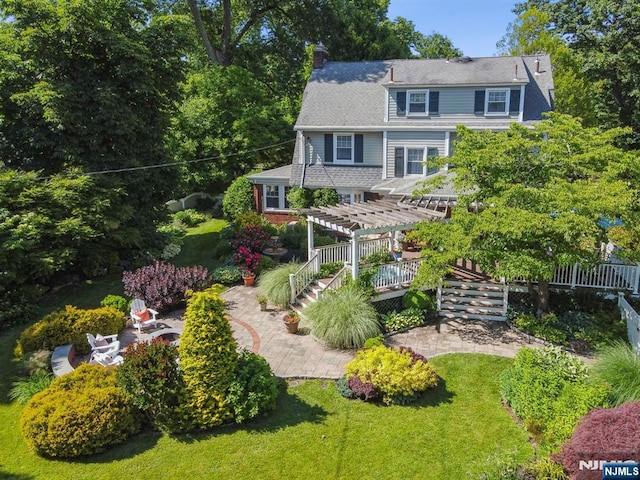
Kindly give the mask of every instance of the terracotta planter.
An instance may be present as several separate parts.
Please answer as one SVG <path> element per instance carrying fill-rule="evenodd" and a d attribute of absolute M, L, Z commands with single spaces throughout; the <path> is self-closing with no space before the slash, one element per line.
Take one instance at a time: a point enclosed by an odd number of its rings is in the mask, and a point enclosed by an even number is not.
<path fill-rule="evenodd" d="M 299 320 L 294 321 L 290 321 L 288 322 L 285 318 L 285 325 L 287 329 L 288 333 L 295 334 L 296 334 L 298 330 Z"/>
<path fill-rule="evenodd" d="M 255 283 L 255 275 L 243 275 L 244 286 L 253 286 Z"/>

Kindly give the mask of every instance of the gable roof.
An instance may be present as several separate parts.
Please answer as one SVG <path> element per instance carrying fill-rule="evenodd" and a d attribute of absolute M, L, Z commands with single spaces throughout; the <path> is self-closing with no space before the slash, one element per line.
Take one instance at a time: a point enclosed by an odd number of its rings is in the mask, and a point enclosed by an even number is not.
<path fill-rule="evenodd" d="M 550 59 L 548 55 L 535 56 L 474 58 L 467 61 L 436 59 L 418 59 L 363 62 L 326 62 L 322 68 L 314 70 L 305 88 L 301 110 L 294 128 L 300 130 L 329 128 L 382 129 L 390 124 L 384 122 L 386 97 L 386 88 L 467 86 L 486 87 L 501 85 L 525 85 L 524 121 L 536 121 L 542 119 L 542 113 L 553 109 L 553 84 Z M 450 126 L 451 120 L 428 120 L 428 125 Z M 539 75 L 535 74 L 535 60 L 539 60 Z M 504 121 L 505 129 L 512 121 Z M 403 125 L 408 126 L 414 123 L 404 121 Z M 426 122 L 415 122 L 415 124 L 424 126 Z M 391 83 L 391 67 L 394 74 Z"/>

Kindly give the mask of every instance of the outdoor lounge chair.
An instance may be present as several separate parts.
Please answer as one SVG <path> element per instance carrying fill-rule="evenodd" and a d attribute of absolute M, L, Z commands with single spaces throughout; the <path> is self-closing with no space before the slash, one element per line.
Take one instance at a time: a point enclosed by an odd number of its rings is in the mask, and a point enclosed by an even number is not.
<path fill-rule="evenodd" d="M 111 366 L 117 366 L 121 365 L 124 361 L 123 357 L 119 355 L 112 356 L 105 353 L 98 352 L 94 352 L 91 358 L 90 363 L 96 363 L 106 367 Z"/>
<path fill-rule="evenodd" d="M 133 327 L 138 329 L 138 333 L 142 333 L 142 329 L 153 326 L 155 327 L 157 322 L 156 317 L 158 312 L 150 308 L 147 308 L 144 301 L 140 299 L 135 299 L 131 304 L 130 316 L 131 318 Z"/>
<path fill-rule="evenodd" d="M 105 354 L 110 356 L 117 355 L 120 350 L 120 343 L 117 339 L 118 335 L 117 334 L 105 336 L 98 335 L 94 337 L 94 335 L 88 333 L 86 334 L 88 342 L 90 345 L 93 353 L 100 353 Z"/>

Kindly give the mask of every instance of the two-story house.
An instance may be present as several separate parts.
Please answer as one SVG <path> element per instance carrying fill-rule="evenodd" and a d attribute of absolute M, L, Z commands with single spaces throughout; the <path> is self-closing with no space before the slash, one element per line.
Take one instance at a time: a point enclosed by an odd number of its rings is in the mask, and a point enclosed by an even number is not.
<path fill-rule="evenodd" d="M 267 213 L 287 212 L 286 194 L 291 187 L 301 186 L 313 189 L 328 187 L 336 189 L 343 204 L 384 197 L 399 197 L 412 194 L 418 182 L 430 176 L 446 172 L 448 165 L 440 169 L 428 160 L 433 157 L 449 157 L 455 147 L 457 125 L 463 124 L 470 128 L 495 131 L 506 130 L 513 121 L 526 125 L 541 121 L 543 113 L 553 109 L 553 83 L 550 59 L 547 55 L 508 57 L 391 60 L 368 62 L 329 62 L 326 50 L 321 47 L 314 53 L 314 70 L 305 89 L 300 113 L 294 128 L 297 135 L 292 164 L 249 176 L 254 186 L 258 210 Z"/>

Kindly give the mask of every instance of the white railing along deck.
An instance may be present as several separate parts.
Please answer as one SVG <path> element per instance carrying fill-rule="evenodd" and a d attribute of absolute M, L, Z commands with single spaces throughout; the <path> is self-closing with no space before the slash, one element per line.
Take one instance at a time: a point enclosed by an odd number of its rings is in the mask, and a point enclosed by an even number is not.
<path fill-rule="evenodd" d="M 318 292 L 318 299 L 320 299 L 324 293 L 328 290 L 336 290 L 343 286 L 348 275 L 350 271 L 350 265 L 345 265 L 340 271 L 336 273 L 336 274 L 326 286 L 324 290 Z"/>
<path fill-rule="evenodd" d="M 640 316 L 630 304 L 626 300 L 623 293 L 618 293 L 618 305 L 621 313 L 621 317 L 626 320 L 627 326 L 628 340 L 633 347 L 636 353 L 640 355 Z"/>
<path fill-rule="evenodd" d="M 330 245 L 318 247 L 314 250 L 318 256 L 320 265 L 328 263 L 338 263 L 351 262 L 351 243 L 339 243 Z M 389 250 L 390 244 L 388 238 L 378 238 L 380 239 L 364 240 L 359 242 L 359 257 L 361 258 L 383 250 Z"/>
<path fill-rule="evenodd" d="M 381 265 L 372 279 L 372 284 L 376 290 L 392 288 L 397 288 L 410 283 L 415 279 L 419 267 L 423 259 L 418 258 Z"/>
<path fill-rule="evenodd" d="M 619 289 L 630 290 L 634 293 L 638 293 L 638 284 L 640 267 L 635 265 L 606 264 L 602 264 L 590 269 L 583 269 L 578 264 L 570 266 L 564 267 L 557 269 L 553 278 L 549 283 L 553 285 L 566 286 L 573 288 L 578 287 L 609 289 Z"/>
<path fill-rule="evenodd" d="M 302 266 L 297 272 L 289 275 L 289 278 L 291 290 L 291 304 L 295 303 L 296 299 L 312 282 L 317 274 L 320 270 L 319 260 L 317 254 L 314 254 L 307 263 Z"/>

